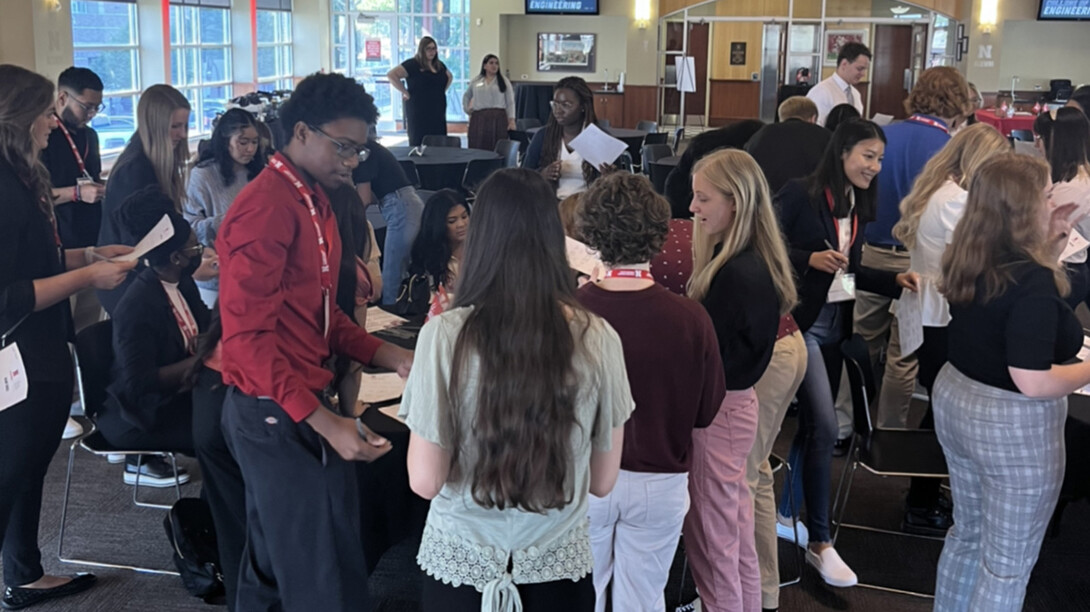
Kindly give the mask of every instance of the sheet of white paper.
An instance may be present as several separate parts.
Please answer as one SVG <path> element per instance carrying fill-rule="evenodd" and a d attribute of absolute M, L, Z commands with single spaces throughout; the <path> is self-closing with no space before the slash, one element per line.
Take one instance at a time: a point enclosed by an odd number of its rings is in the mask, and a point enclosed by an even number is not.
<path fill-rule="evenodd" d="M 571 148 L 579 154 L 583 159 L 597 169 L 604 163 L 611 164 L 626 150 L 628 145 L 624 142 L 611 136 L 592 124 L 584 128 L 580 134 L 570 141 Z"/>
<path fill-rule="evenodd" d="M 836 303 L 855 299 L 855 282 L 854 273 L 848 273 L 838 270 L 831 284 L 827 297 L 828 303 Z"/>
<path fill-rule="evenodd" d="M 174 235 L 174 228 L 169 216 L 164 214 L 160 221 L 153 227 L 151 231 L 138 242 L 131 253 L 113 258 L 113 261 L 122 262 L 134 261 L 139 259 L 156 247 L 168 240 Z"/>
<path fill-rule="evenodd" d="M 904 289 L 897 303 L 896 314 L 899 331 L 900 351 L 902 355 L 911 355 L 923 344 L 923 334 L 922 311 L 919 293 Z"/>
<path fill-rule="evenodd" d="M 696 91 L 695 84 L 695 58 L 691 56 L 686 57 L 680 56 L 675 56 L 675 65 L 677 78 L 676 83 L 676 89 L 681 92 L 692 93 Z"/>
<path fill-rule="evenodd" d="M 569 267 L 589 276 L 595 276 L 597 270 L 599 274 L 604 270 L 605 266 L 601 261 L 596 251 L 583 243 L 570 237 L 566 237 L 566 250 L 569 263 Z"/>
<path fill-rule="evenodd" d="M 400 404 L 395 404 L 393 405 L 385 406 L 378 409 L 385 415 L 403 424 L 405 423 L 398 415 L 400 408 Z"/>
<path fill-rule="evenodd" d="M 0 350 L 0 412 L 25 400 L 27 396 L 28 386 L 24 364 L 17 344 L 12 344 Z"/>
<path fill-rule="evenodd" d="M 359 400 L 370 404 L 398 398 L 403 394 L 406 381 L 394 372 L 374 374 L 363 373 L 360 386 Z"/>
<path fill-rule="evenodd" d="M 1083 237 L 1080 232 L 1073 228 L 1070 233 L 1068 242 L 1060 256 L 1058 261 L 1062 262 L 1067 258 L 1090 245 L 1090 241 Z"/>
<path fill-rule="evenodd" d="M 885 114 L 881 113 L 876 113 L 871 121 L 880 126 L 886 126 L 890 124 L 894 118 L 892 115 Z"/>
<path fill-rule="evenodd" d="M 1090 355 L 1090 337 L 1084 337 L 1084 341 L 1083 345 L 1076 358 L 1081 361 L 1085 361 Z"/>
<path fill-rule="evenodd" d="M 376 306 L 368 307 L 365 329 L 369 334 L 374 332 L 399 326 L 407 322 L 408 320 L 388 312 Z"/>

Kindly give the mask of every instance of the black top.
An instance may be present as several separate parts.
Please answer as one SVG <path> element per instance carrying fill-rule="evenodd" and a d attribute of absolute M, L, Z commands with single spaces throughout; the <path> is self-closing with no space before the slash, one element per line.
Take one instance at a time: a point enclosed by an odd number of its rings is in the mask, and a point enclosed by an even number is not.
<path fill-rule="evenodd" d="M 370 153 L 366 161 L 358 165 L 353 171 L 353 180 L 355 184 L 368 183 L 377 201 L 388 194 L 411 184 L 395 155 L 382 145 L 374 141 L 369 141 L 367 145 Z"/>
<path fill-rule="evenodd" d="M 102 213 L 102 202 L 90 203 L 79 201 L 60 204 L 54 208 L 60 237 L 65 248 L 80 248 L 96 245 Z M 51 184 L 54 188 L 73 187 L 82 175 L 79 165 L 63 130 L 59 127 L 52 130 L 49 136 L 47 148 L 42 151 L 41 160 L 50 172 Z M 77 128 L 68 127 L 68 131 L 84 163 L 87 172 L 97 183 L 101 178 L 101 161 L 98 136 L 94 129 L 89 127 Z"/>
<path fill-rule="evenodd" d="M 949 362 L 968 377 L 988 385 L 1015 392 L 1019 391 L 1010 376 L 1008 367 L 1030 370 L 1048 370 L 1054 364 L 1062 363 L 1075 357 L 1082 345 L 1083 337 L 1081 326 L 1070 307 L 1059 296 L 1051 271 L 1027 260 L 1008 264 L 1014 280 L 1003 294 L 986 303 L 981 303 L 979 297 L 970 305 L 951 305 L 951 321 L 949 325 Z M 977 282 L 977 296 L 983 295 L 983 279 Z"/>
<path fill-rule="evenodd" d="M 330 199 L 332 209 L 336 219 L 342 246 L 342 250 L 338 270 L 338 283 L 335 302 L 348 317 L 357 323 L 355 316 L 355 297 L 358 285 L 357 276 L 357 257 L 362 258 L 369 236 L 366 215 L 364 207 L 356 204 L 356 199 L 339 198 L 335 197 Z"/>
<path fill-rule="evenodd" d="M 810 268 L 808 259 L 812 253 L 828 250 L 828 244 L 836 244 L 839 240 L 830 209 L 824 197 L 811 198 L 804 179 L 796 179 L 788 182 L 775 196 L 775 208 L 788 248 L 788 255 L 795 272 L 799 301 L 792 314 L 800 329 L 805 332 L 814 322 L 825 303 L 834 275 Z M 867 219 L 859 218 L 854 240 L 850 248 L 848 271 L 856 275 L 856 288 L 898 299 L 901 289 L 896 283 L 896 274 L 862 267 L 860 261 L 863 237 Z M 852 309 L 844 309 L 849 315 Z"/>
<path fill-rule="evenodd" d="M 779 324 L 779 301 L 771 275 L 764 261 L 750 248 L 739 253 L 718 270 L 702 302 L 714 325 L 724 367 L 727 390 L 742 390 L 753 386 L 763 374 L 771 359 Z"/>
<path fill-rule="evenodd" d="M 425 135 L 447 135 L 446 113 L 447 103 L 446 97 L 447 77 L 447 68 L 441 63 L 436 73 L 426 69 L 413 57 L 401 63 L 407 74 L 406 83 L 410 98 L 405 104 L 407 127 L 410 146 L 418 146 Z"/>
<path fill-rule="evenodd" d="M 172 405 L 172 397 L 180 390 L 164 388 L 158 382 L 158 369 L 187 359 L 189 354 L 165 289 L 154 270 L 146 268 L 136 275 L 129 289 L 119 301 L 113 315 L 113 346 L 115 357 L 103 411 L 118 411 L 124 420 L 145 431 L 154 430 L 159 419 L 158 410 Z M 184 277 L 179 284 L 179 289 L 201 332 L 207 329 L 210 315 L 192 278 Z"/>
<path fill-rule="evenodd" d="M 72 368 L 67 342 L 72 338 L 72 324 L 68 300 L 64 299 L 46 309 L 34 313 L 35 297 L 33 281 L 65 272 L 62 254 L 57 245 L 53 227 L 30 190 L 6 161 L 0 160 L 0 205 L 3 209 L 4 219 L 0 226 L 0 334 L 4 334 L 22 320 L 7 340 L 18 344 L 29 382 L 63 382 L 71 380 Z"/>
<path fill-rule="evenodd" d="M 159 184 L 153 165 L 144 152 L 138 135 L 134 135 L 116 162 L 110 174 L 102 206 L 101 226 L 99 231 L 97 244 L 101 246 L 119 244 L 134 246 L 141 236 L 133 237 L 121 228 L 115 217 L 116 211 L 130 195 L 148 186 Z M 129 274 L 127 279 L 115 289 L 108 291 L 97 291 L 97 295 L 105 310 L 112 315 L 118 302 L 136 275 L 135 271 Z"/>
<path fill-rule="evenodd" d="M 815 170 L 831 138 L 831 132 L 820 126 L 794 117 L 783 122 L 766 125 L 747 142 L 745 149 L 755 160 L 761 168 L 768 182 L 771 193 L 777 193 L 788 180 L 807 176 Z"/>

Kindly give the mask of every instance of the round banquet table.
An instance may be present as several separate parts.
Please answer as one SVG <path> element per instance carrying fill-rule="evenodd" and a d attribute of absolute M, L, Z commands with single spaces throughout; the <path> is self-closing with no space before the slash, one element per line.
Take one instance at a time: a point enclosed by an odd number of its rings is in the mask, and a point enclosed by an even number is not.
<path fill-rule="evenodd" d="M 435 191 L 445 188 L 459 189 L 467 164 L 472 160 L 485 160 L 500 159 L 500 155 L 492 151 L 434 146 L 427 147 L 423 155 L 409 155 L 410 146 L 395 146 L 388 148 L 399 161 L 404 160 L 412 161 L 415 165 L 421 181 L 421 189 Z"/>

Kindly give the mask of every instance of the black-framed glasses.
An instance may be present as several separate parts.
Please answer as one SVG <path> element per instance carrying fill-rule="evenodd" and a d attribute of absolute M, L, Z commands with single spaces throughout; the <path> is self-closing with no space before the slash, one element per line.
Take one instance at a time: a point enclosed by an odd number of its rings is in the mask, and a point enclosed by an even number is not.
<path fill-rule="evenodd" d="M 97 105 L 86 103 L 78 99 L 75 95 L 69 94 L 70 99 L 83 109 L 87 114 L 96 114 L 104 110 L 106 104 L 100 103 Z"/>
<path fill-rule="evenodd" d="M 313 131 L 319 133 L 335 145 L 337 156 L 343 159 L 349 159 L 356 156 L 361 164 L 369 157 L 370 151 L 365 145 L 351 145 L 343 143 L 324 132 L 323 130 L 315 126 L 307 126 Z"/>

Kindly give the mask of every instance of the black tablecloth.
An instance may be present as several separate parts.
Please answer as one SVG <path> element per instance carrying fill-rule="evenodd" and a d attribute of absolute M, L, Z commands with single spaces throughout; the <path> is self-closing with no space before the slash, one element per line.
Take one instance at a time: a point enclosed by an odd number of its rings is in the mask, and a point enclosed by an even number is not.
<path fill-rule="evenodd" d="M 422 156 L 409 156 L 410 147 L 405 146 L 388 147 L 398 160 L 409 160 L 415 164 L 421 181 L 421 189 L 434 191 L 445 188 L 459 189 L 468 162 L 472 160 L 500 159 L 500 155 L 494 152 L 475 149 L 467 149 L 448 147 L 428 146 Z"/>
<path fill-rule="evenodd" d="M 519 83 L 515 85 L 516 107 L 516 115 L 517 119 L 530 118 L 535 118 L 545 124 L 551 114 L 551 108 L 550 103 L 552 99 L 554 86 L 552 83 L 544 84 Z"/>

